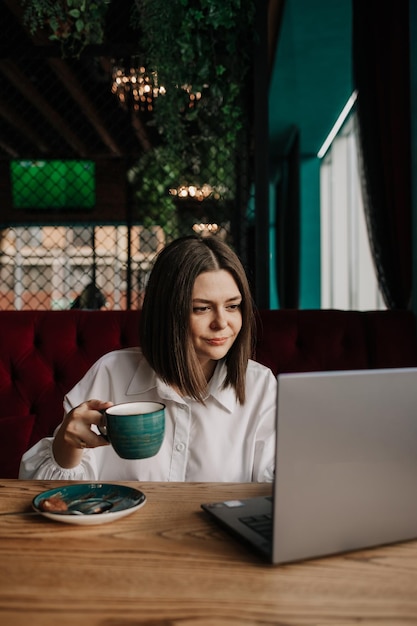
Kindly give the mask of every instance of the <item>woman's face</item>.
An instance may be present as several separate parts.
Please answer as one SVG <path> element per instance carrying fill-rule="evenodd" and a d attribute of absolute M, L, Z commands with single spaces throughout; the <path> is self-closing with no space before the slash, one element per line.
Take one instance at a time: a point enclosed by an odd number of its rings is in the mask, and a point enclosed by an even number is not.
<path fill-rule="evenodd" d="M 190 325 L 192 340 L 198 358 L 208 381 L 212 375 L 217 361 L 225 356 L 232 346 L 242 327 L 241 301 L 242 297 L 237 285 L 232 275 L 226 269 L 201 273 L 195 280 L 192 296 L 192 309 Z"/>

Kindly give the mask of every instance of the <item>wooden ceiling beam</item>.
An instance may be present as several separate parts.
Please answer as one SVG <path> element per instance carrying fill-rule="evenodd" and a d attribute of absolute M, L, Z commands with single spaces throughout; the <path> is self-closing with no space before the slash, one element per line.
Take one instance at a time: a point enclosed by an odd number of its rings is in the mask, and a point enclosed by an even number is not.
<path fill-rule="evenodd" d="M 27 122 L 22 116 L 17 113 L 17 111 L 0 100 L 0 116 L 27 138 L 34 144 L 40 152 L 46 154 L 49 150 L 42 138 Z"/>
<path fill-rule="evenodd" d="M 152 149 L 152 145 L 149 139 L 145 129 L 140 119 L 138 114 L 134 111 L 132 111 L 131 116 L 131 123 L 137 138 L 144 151 L 146 152 Z"/>
<path fill-rule="evenodd" d="M 79 81 L 66 62 L 59 58 L 53 56 L 46 59 L 50 67 L 78 105 L 83 113 L 87 118 L 103 142 L 114 156 L 122 156 L 123 152 L 117 143 L 109 133 L 101 119 L 95 107 L 83 90 Z M 35 46 L 42 46 L 50 50 L 56 48 L 51 43 L 44 30 L 38 30 L 34 35 L 30 35 L 31 40 Z M 24 29 L 27 30 L 23 25 L 23 13 L 21 5 L 13 0 L 5 0 L 5 3 L 9 9 L 15 16 Z M 67 133 L 66 140 L 74 149 L 77 145 L 77 153 L 81 149 L 84 154 L 86 149 L 78 138 L 77 139 L 71 130 L 72 138 Z M 55 123 L 59 122 L 55 116 Z"/>
<path fill-rule="evenodd" d="M 140 118 L 140 115 L 134 111 L 132 111 L 131 118 L 131 123 L 136 137 L 143 150 L 146 152 L 152 148 L 152 145 L 145 127 Z M 112 71 L 110 60 L 108 58 L 102 57 L 101 60 L 101 65 L 103 69 L 106 74 L 111 75 Z M 120 105 L 126 112 L 127 107 L 121 104 Z"/>
<path fill-rule="evenodd" d="M 50 41 L 45 31 L 41 29 L 29 37 L 36 48 L 42 47 L 42 57 L 47 57 L 47 61 L 50 67 L 74 100 L 95 130 L 105 146 L 107 146 L 112 154 L 118 157 L 123 156 L 124 152 L 111 135 L 102 120 L 96 108 L 84 91 L 76 75 L 62 58 L 57 58 L 56 54 L 57 46 Z M 134 133 L 143 150 L 147 151 L 152 147 L 145 128 L 137 115 L 132 115 L 131 121 Z M 24 30 L 28 31 L 23 25 L 23 13 L 21 5 L 13 0 L 4 0 L 8 8 L 14 15 Z M 110 59 L 102 57 L 102 64 L 108 74 L 111 74 Z M 126 52 L 126 44 L 123 44 L 124 55 Z M 49 48 L 51 55 L 46 54 Z M 109 90 L 109 98 L 112 95 Z M 94 49 L 93 45 L 88 48 Z M 120 52 L 115 56 L 120 56 Z"/>
<path fill-rule="evenodd" d="M 81 158 L 86 158 L 88 154 L 88 150 L 85 144 L 71 130 L 63 119 L 50 105 L 48 101 L 38 90 L 24 73 L 13 62 L 5 60 L 0 60 L 0 70 L 5 77 L 18 89 L 31 104 L 37 108 L 40 113 L 47 121 L 61 136 Z"/>
<path fill-rule="evenodd" d="M 78 79 L 67 64 L 63 60 L 54 58 L 47 61 L 49 65 L 85 115 L 103 142 L 115 156 L 121 157 L 123 153 L 122 149 L 120 148 L 105 127 L 95 106 L 88 97 L 82 87 Z M 109 98 L 111 94 L 109 90 Z"/>
<path fill-rule="evenodd" d="M 19 155 L 14 148 L 0 139 L 0 149 L 10 157 L 14 159 L 18 158 L 20 156 Z"/>

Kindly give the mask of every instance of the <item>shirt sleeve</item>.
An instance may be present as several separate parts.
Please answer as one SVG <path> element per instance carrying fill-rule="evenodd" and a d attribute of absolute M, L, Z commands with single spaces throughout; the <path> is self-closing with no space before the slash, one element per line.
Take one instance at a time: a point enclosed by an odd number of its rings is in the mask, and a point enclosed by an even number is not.
<path fill-rule="evenodd" d="M 94 449 L 85 449 L 80 464 L 72 468 L 62 468 L 55 460 L 52 449 L 53 437 L 42 439 L 25 453 L 22 458 L 19 471 L 19 478 L 23 479 L 68 480 L 98 480 L 97 454 Z M 110 367 L 104 365 L 108 362 L 112 365 L 116 353 L 110 353 L 97 361 L 84 376 L 64 398 L 64 409 L 66 413 L 89 397 L 95 397 L 102 400 L 108 400 L 109 390 L 111 386 Z"/>
<path fill-rule="evenodd" d="M 97 471 L 95 465 L 93 451 L 85 450 L 80 464 L 72 468 L 63 468 L 56 463 L 52 449 L 53 437 L 42 439 L 24 454 L 21 461 L 19 473 L 19 478 L 31 480 L 37 479 L 44 480 L 97 480 Z"/>

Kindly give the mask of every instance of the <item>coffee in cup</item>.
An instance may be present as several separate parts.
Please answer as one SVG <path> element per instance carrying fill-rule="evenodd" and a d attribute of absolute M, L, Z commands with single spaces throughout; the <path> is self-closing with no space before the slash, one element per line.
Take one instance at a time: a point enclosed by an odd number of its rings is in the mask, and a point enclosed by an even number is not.
<path fill-rule="evenodd" d="M 159 402 L 145 401 L 139 401 L 113 405 L 103 412 L 103 424 L 99 428 L 100 432 L 110 443 L 120 457 L 126 459 L 143 459 L 151 457 L 157 454 L 163 442 L 165 430 L 165 405 Z"/>

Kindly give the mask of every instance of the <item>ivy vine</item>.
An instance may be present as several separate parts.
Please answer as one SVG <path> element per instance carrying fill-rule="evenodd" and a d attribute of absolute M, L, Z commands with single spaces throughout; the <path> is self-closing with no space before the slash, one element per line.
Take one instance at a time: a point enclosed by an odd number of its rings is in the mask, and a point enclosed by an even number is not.
<path fill-rule="evenodd" d="M 78 57 L 87 45 L 102 43 L 104 35 L 105 18 L 110 0 L 21 0 L 24 9 L 23 20 L 32 35 L 39 29 L 47 28 L 48 36 L 51 41 L 60 42 L 63 56 Z"/>
<path fill-rule="evenodd" d="M 134 188 L 137 204 L 137 217 L 147 225 L 157 222 L 168 228 L 175 228 L 176 216 L 174 200 L 167 194 L 170 186 L 210 183 L 212 187 L 222 190 L 222 199 L 233 197 L 235 168 L 242 132 L 247 122 L 244 104 L 247 100 L 245 90 L 251 65 L 255 0 L 134 0 L 131 25 L 138 34 L 137 52 L 148 72 L 157 72 L 159 85 L 165 86 L 166 93 L 156 99 L 151 123 L 158 129 L 159 144 L 141 157 L 127 174 Z M 32 34 L 39 28 L 47 28 L 50 39 L 61 43 L 64 56 L 79 56 L 87 45 L 103 43 L 106 13 L 111 0 L 21 0 L 24 10 L 24 20 Z"/>

